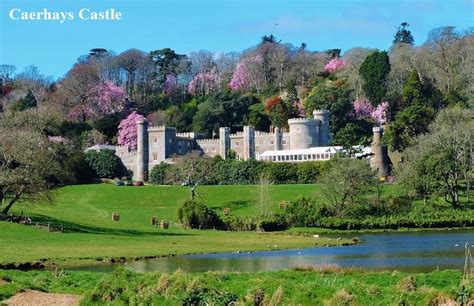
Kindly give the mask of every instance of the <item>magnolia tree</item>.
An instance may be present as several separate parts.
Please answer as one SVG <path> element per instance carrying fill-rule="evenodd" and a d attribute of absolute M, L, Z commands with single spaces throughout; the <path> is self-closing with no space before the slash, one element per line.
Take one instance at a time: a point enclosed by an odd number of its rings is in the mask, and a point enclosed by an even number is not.
<path fill-rule="evenodd" d="M 340 70 L 344 68 L 345 67 L 345 63 L 344 60 L 342 60 L 336 57 L 336 58 L 331 59 L 324 67 L 325 71 L 332 73 Z"/>
<path fill-rule="evenodd" d="M 244 62 L 240 62 L 236 67 L 233 74 L 232 78 L 229 84 L 230 88 L 235 91 L 240 90 L 245 90 L 249 88 L 250 87 L 249 74 L 248 70 L 245 63 Z"/>
<path fill-rule="evenodd" d="M 118 129 L 118 144 L 121 145 L 126 146 L 132 149 L 137 149 L 137 121 L 141 119 L 145 119 L 145 117 L 141 115 L 134 111 L 125 119 L 120 122 Z"/>
<path fill-rule="evenodd" d="M 218 89 L 219 82 L 219 78 L 217 74 L 213 71 L 209 72 L 202 72 L 198 73 L 188 85 L 188 92 L 193 95 L 198 95 L 202 96 L 207 95 L 214 91 Z"/>
<path fill-rule="evenodd" d="M 248 90 L 252 89 L 259 92 L 264 82 L 264 78 L 262 66 L 263 60 L 260 55 L 250 55 L 245 58 L 239 62 L 235 69 L 231 80 L 229 84 L 230 88 L 235 91 L 242 90 Z"/>
<path fill-rule="evenodd" d="M 67 116 L 67 120 L 74 120 L 95 119 L 102 118 L 109 115 L 123 111 L 126 107 L 128 103 L 128 96 L 122 88 L 109 81 L 105 81 L 91 87 L 88 91 L 88 98 L 85 103 L 72 107 Z"/>
<path fill-rule="evenodd" d="M 376 123 L 380 125 L 386 123 L 387 119 L 387 116 L 389 105 L 386 101 L 375 107 L 372 104 L 369 100 L 365 99 L 358 99 L 353 102 L 354 112 L 354 117 L 359 119 L 364 118 L 369 118 L 373 119 Z"/>

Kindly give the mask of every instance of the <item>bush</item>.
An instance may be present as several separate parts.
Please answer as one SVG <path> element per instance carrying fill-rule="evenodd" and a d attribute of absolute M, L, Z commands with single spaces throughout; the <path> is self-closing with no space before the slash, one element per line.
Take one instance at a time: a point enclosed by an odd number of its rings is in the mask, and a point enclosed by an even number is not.
<path fill-rule="evenodd" d="M 171 167 L 171 165 L 166 163 L 161 162 L 160 164 L 153 167 L 150 173 L 149 180 L 151 183 L 160 185 L 164 185 L 167 173 Z"/>
<path fill-rule="evenodd" d="M 273 216 L 261 217 L 244 217 L 234 216 L 228 217 L 224 219 L 224 225 L 225 229 L 232 231 L 251 231 L 262 230 L 267 232 L 274 231 L 286 230 L 288 227 L 288 223 L 285 215 L 274 215 Z"/>
<path fill-rule="evenodd" d="M 184 226 L 192 228 L 204 229 L 211 228 L 217 228 L 222 226 L 222 222 L 218 216 L 215 211 L 208 207 L 203 203 L 190 200 L 184 203 L 178 210 L 178 219 Z"/>
<path fill-rule="evenodd" d="M 297 183 L 298 181 L 297 168 L 297 164 L 291 163 L 267 163 L 265 169 L 269 176 L 270 180 L 276 184 L 286 184 Z"/>
<path fill-rule="evenodd" d="M 89 166 L 94 170 L 98 177 L 103 178 L 110 178 L 119 177 L 126 172 L 122 163 L 120 159 L 116 156 L 114 152 L 110 150 L 104 150 L 99 152 L 95 151 L 90 151 L 85 154 L 85 159 Z"/>
<path fill-rule="evenodd" d="M 316 183 L 317 180 L 319 176 L 323 170 L 325 164 L 324 163 L 326 162 L 317 161 L 313 161 L 315 162 L 304 162 L 297 164 L 297 180 L 299 184 L 309 184 Z"/>
<path fill-rule="evenodd" d="M 288 204 L 286 209 L 287 217 L 289 224 L 293 226 L 309 227 L 314 226 L 320 218 L 325 217 L 331 216 L 333 214 L 326 205 L 322 204 L 318 204 L 314 199 L 301 198 L 294 201 L 292 201 Z"/>

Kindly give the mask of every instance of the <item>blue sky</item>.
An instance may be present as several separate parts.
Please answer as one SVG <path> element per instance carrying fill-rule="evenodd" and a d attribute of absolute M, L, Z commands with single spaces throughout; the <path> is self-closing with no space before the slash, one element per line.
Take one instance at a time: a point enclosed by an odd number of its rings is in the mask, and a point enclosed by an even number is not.
<path fill-rule="evenodd" d="M 474 25 L 474 0 L 331 0 L 157 0 L 0 0 L 0 64 L 13 64 L 20 70 L 31 64 L 38 66 L 42 73 L 57 78 L 63 76 L 71 67 L 79 56 L 87 53 L 90 48 L 102 47 L 119 53 L 130 48 L 136 48 L 147 51 L 169 47 L 181 53 L 203 50 L 222 52 L 241 51 L 256 44 L 262 35 L 272 33 L 283 41 L 297 45 L 304 41 L 310 50 L 324 50 L 332 48 L 340 48 L 344 51 L 353 47 L 389 48 L 397 26 L 404 21 L 408 21 L 416 44 L 422 44 L 426 39 L 430 29 L 448 25 L 463 30 Z M 72 11 L 76 16 L 75 20 L 62 23 L 55 21 L 15 21 L 10 19 L 8 11 L 16 7 L 23 11 L 34 12 L 45 8 L 51 11 Z M 82 7 L 98 11 L 113 7 L 124 15 L 120 21 L 85 21 L 77 19 L 77 13 Z"/>

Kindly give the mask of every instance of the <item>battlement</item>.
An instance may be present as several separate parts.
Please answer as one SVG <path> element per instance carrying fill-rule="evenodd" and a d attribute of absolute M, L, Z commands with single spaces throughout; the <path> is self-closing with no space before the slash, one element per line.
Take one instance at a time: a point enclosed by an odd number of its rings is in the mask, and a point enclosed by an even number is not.
<path fill-rule="evenodd" d="M 313 116 L 316 115 L 329 115 L 330 112 L 327 110 L 313 110 Z"/>
<path fill-rule="evenodd" d="M 293 119 L 288 119 L 288 124 L 299 124 L 306 123 L 313 124 L 317 124 L 320 122 L 313 119 L 303 118 L 291 118 Z"/>
<path fill-rule="evenodd" d="M 194 139 L 196 138 L 196 134 L 193 132 L 184 132 L 182 133 L 176 133 L 177 138 L 178 137 L 189 138 Z"/>
<path fill-rule="evenodd" d="M 217 138 L 215 139 L 198 139 L 196 140 L 198 144 L 199 143 L 218 143 L 219 141 L 219 139 Z"/>
<path fill-rule="evenodd" d="M 261 131 L 255 131 L 255 135 L 258 136 L 271 136 L 275 134 L 273 133 L 272 133 Z"/>

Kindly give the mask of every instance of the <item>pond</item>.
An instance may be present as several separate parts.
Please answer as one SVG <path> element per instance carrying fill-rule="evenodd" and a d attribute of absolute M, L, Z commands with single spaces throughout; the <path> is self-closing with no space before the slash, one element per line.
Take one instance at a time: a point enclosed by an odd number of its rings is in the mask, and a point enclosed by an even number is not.
<path fill-rule="evenodd" d="M 395 270 L 411 272 L 428 272 L 437 269 L 464 269 L 465 243 L 474 251 L 474 230 L 454 230 L 452 231 L 425 231 L 421 232 L 362 234 L 357 235 L 363 242 L 357 245 L 349 246 L 256 252 L 248 253 L 219 253 L 166 257 L 129 262 L 125 264 L 138 272 L 148 272 L 152 271 L 165 272 L 172 272 L 178 269 L 190 272 L 219 271 L 274 271 L 302 266 L 335 264 L 344 267 L 358 267 L 363 269 L 380 270 Z M 74 269 L 76 270 L 113 271 L 118 265 L 105 264 L 97 266 L 85 266 Z"/>

